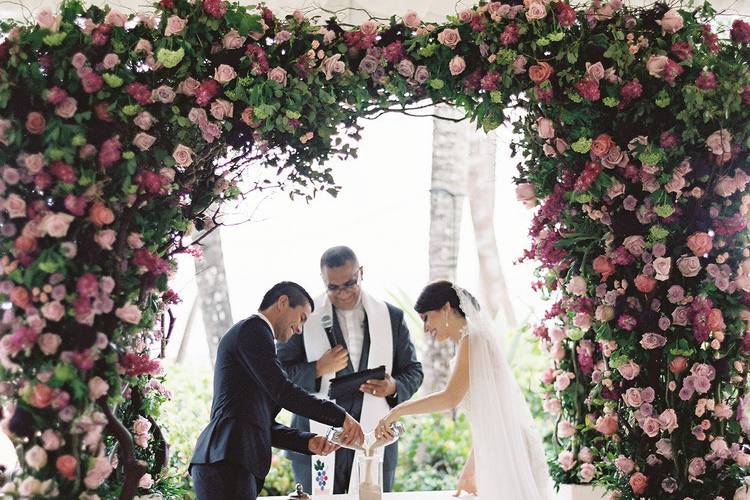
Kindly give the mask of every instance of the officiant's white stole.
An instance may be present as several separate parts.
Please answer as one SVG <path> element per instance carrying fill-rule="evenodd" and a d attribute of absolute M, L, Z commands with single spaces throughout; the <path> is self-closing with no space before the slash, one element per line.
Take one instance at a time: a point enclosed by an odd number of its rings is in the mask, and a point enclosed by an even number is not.
<path fill-rule="evenodd" d="M 374 298 L 363 290 L 360 297 L 367 316 L 370 343 L 367 366 L 368 370 L 384 364 L 386 373 L 391 374 L 393 361 L 393 340 L 391 320 L 386 303 Z M 304 328 L 303 339 L 308 362 L 316 361 L 331 348 L 327 335 L 322 326 L 322 318 L 327 315 L 332 318 L 332 306 L 326 292 L 325 293 L 315 299 L 315 310 L 308 319 Z M 335 453 L 325 457 L 316 455 L 312 457 L 312 485 L 314 494 L 333 494 L 335 467 Z M 363 392 L 363 402 L 360 421 L 363 431 L 367 433 L 373 430 L 381 418 L 389 412 L 390 408 L 385 398 Z M 331 379 L 334 374 L 329 374 L 321 378 L 320 392 L 316 396 L 327 400 Z M 310 419 L 310 432 L 325 436 L 329 427 Z M 349 483 L 349 492 L 356 491 L 356 455 Z M 382 454 L 385 448 L 381 448 L 377 451 Z M 359 367 L 352 367 L 357 371 Z"/>

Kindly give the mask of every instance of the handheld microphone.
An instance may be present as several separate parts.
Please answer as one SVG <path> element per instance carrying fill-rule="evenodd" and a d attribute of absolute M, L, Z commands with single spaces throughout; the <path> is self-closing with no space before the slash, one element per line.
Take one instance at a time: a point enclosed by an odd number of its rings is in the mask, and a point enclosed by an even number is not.
<path fill-rule="evenodd" d="M 325 331 L 329 341 L 329 344 L 333 347 L 337 345 L 335 338 L 332 331 L 333 324 L 333 320 L 332 316 L 328 314 L 321 315 L 321 326 Z"/>

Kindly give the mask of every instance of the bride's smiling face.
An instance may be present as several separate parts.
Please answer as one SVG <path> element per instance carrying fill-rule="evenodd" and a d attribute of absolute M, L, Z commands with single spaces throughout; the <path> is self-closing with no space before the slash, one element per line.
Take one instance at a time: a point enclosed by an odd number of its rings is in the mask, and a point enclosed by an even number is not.
<path fill-rule="evenodd" d="M 453 328 L 450 319 L 452 312 L 450 305 L 446 304 L 443 308 L 436 310 L 430 311 L 420 314 L 422 320 L 424 325 L 424 332 L 434 338 L 436 341 L 441 342 L 451 339 L 453 337 L 452 332 Z"/>

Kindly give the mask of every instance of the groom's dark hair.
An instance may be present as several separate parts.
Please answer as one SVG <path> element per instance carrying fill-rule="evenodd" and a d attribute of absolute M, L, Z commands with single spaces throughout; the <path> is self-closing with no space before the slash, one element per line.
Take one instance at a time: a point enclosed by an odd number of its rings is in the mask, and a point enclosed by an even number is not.
<path fill-rule="evenodd" d="M 336 246 L 326 250 L 321 257 L 320 264 L 321 271 L 325 267 L 332 268 L 344 266 L 348 262 L 353 262 L 355 265 L 359 263 L 355 253 L 350 247 L 344 246 Z"/>
<path fill-rule="evenodd" d="M 290 307 L 297 307 L 307 303 L 311 306 L 311 311 L 314 311 L 314 301 L 306 290 L 299 284 L 289 281 L 283 281 L 273 286 L 264 296 L 258 310 L 262 311 L 270 307 L 277 302 L 280 297 L 285 295 L 288 297 Z"/>

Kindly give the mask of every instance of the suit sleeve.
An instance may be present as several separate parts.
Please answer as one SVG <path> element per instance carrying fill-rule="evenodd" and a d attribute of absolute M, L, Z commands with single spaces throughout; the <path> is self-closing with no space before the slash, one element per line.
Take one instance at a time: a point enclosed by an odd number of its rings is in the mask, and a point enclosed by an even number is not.
<path fill-rule="evenodd" d="M 278 344 L 276 347 L 279 359 L 290 380 L 300 387 L 310 392 L 318 393 L 320 389 L 321 379 L 315 377 L 316 367 L 316 361 L 308 362 L 304 345 L 304 340 L 302 335 L 294 335 L 288 342 Z"/>
<path fill-rule="evenodd" d="M 345 411 L 335 403 L 317 398 L 293 383 L 287 376 L 277 356 L 273 338 L 269 329 L 264 324 L 262 329 L 253 328 L 251 322 L 247 322 L 242 331 L 237 337 L 237 347 L 235 351 L 239 362 L 249 376 L 254 378 L 260 387 L 264 389 L 275 404 L 297 414 L 327 425 L 341 426 L 345 418 Z"/>
<path fill-rule="evenodd" d="M 397 391 L 393 396 L 386 398 L 388 404 L 392 407 L 411 398 L 421 385 L 423 380 L 423 372 L 421 363 L 417 359 L 416 350 L 411 340 L 409 330 L 404 319 L 403 312 L 399 310 L 394 319 L 398 318 L 398 328 L 394 344 L 394 361 L 392 375 L 395 380 Z"/>
<path fill-rule="evenodd" d="M 286 426 L 274 421 L 271 427 L 271 445 L 277 448 L 289 450 L 304 454 L 311 455 L 309 448 L 309 440 L 316 435 L 313 433 L 300 431 Z"/>

